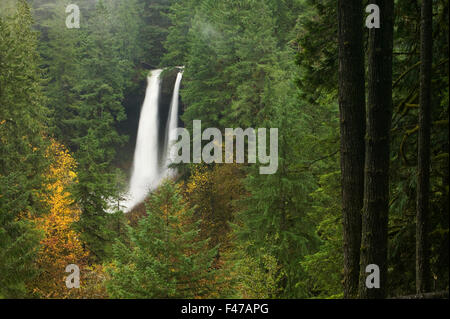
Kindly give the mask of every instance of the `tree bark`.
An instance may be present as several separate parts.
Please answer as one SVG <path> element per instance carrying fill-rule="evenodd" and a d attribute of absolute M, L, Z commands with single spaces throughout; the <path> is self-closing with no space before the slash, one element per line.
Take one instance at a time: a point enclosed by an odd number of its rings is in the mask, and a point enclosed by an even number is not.
<path fill-rule="evenodd" d="M 372 2 L 380 7 L 380 28 L 369 29 L 368 87 L 368 99 L 365 166 L 364 204 L 362 218 L 361 273 L 359 287 L 359 298 L 385 298 L 387 290 L 387 244 L 389 187 L 390 133 L 392 110 L 392 60 L 393 38 L 393 25 L 394 5 L 393 0 L 376 0 Z M 366 283 L 366 266 L 373 264 L 378 265 L 380 272 L 380 288 L 367 288 Z"/>
<path fill-rule="evenodd" d="M 364 65 L 362 1 L 358 0 L 353 1 L 339 0 L 338 5 L 339 53 L 339 93 L 340 127 L 341 138 L 340 143 L 341 178 L 343 225 L 344 257 L 344 298 L 357 298 L 358 291 L 361 233 L 361 212 L 363 205 L 364 184 L 365 120 L 365 84 Z"/>
<path fill-rule="evenodd" d="M 417 210 L 416 215 L 416 292 L 418 294 L 430 291 L 431 276 L 430 271 L 428 230 L 429 208 L 430 170 L 430 137 L 431 115 L 431 83 L 432 61 L 432 0 L 422 0 L 421 13 L 421 48 L 420 83 L 419 118 L 418 151 L 418 166 L 416 206 Z"/>

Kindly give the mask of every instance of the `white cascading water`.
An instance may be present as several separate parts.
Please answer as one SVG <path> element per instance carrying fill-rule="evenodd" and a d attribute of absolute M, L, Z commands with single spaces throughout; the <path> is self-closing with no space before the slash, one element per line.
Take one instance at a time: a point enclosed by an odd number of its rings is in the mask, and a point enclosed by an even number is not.
<path fill-rule="evenodd" d="M 165 161 L 162 174 L 162 178 L 172 177 L 176 174 L 176 170 L 168 167 L 173 161 L 175 157 L 174 149 L 172 147 L 177 140 L 176 128 L 178 127 L 178 118 L 179 96 L 179 92 L 183 73 L 182 69 L 177 75 L 173 92 L 169 114 L 166 128 L 165 152 Z"/>
<path fill-rule="evenodd" d="M 175 83 L 167 123 L 165 135 L 163 153 L 164 155 L 162 168 L 158 162 L 158 139 L 159 126 L 158 119 L 158 106 L 161 87 L 161 82 L 160 75 L 162 71 L 161 69 L 151 71 L 151 75 L 148 79 L 148 84 L 144 101 L 141 111 L 133 163 L 133 168 L 128 191 L 125 202 L 121 204 L 125 212 L 129 212 L 138 204 L 144 201 L 149 192 L 157 187 L 162 179 L 175 176 L 176 171 L 168 167 L 173 160 L 174 154 L 170 147 L 176 142 L 176 129 L 178 125 L 178 116 L 179 92 L 182 76 L 182 69 L 178 74 Z"/>
<path fill-rule="evenodd" d="M 144 200 L 150 190 L 156 188 L 159 181 L 158 148 L 158 104 L 160 92 L 160 75 L 162 71 L 161 69 L 151 71 L 151 75 L 148 79 L 148 84 L 144 101 L 141 111 L 133 163 L 133 169 L 131 177 L 127 199 L 122 205 L 127 213 L 132 208 Z"/>

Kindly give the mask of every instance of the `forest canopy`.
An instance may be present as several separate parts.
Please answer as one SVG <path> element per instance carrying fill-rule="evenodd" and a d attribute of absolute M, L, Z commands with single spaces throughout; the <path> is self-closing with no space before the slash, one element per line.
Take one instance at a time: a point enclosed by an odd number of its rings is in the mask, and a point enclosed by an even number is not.
<path fill-rule="evenodd" d="M 448 131 L 449 86 L 448 63 L 449 49 L 448 0 L 375 0 L 371 1 L 293 0 L 1 0 L 0 13 L 0 298 L 305 298 L 322 299 L 448 296 L 449 282 L 449 142 Z M 178 124 L 193 136 L 195 120 L 205 128 L 216 128 L 225 141 L 228 128 L 263 128 L 277 128 L 277 167 L 268 174 L 261 174 L 267 163 L 249 161 L 180 163 L 173 166 L 177 173 L 161 181 L 140 204 L 128 211 L 120 207 L 129 186 L 141 112 L 151 71 L 161 68 L 159 131 L 165 128 L 177 72 L 183 72 L 179 94 L 180 106 Z M 66 267 L 73 264 L 80 268 L 80 286 L 68 289 Z M 367 26 L 368 4 L 378 7 L 380 28 Z M 79 28 L 66 26 L 75 10 L 65 10 L 72 2 L 79 10 Z M 368 287 L 366 266 L 375 264 L 374 278 Z M 226 158 L 226 143 L 221 142 L 217 151 Z"/>

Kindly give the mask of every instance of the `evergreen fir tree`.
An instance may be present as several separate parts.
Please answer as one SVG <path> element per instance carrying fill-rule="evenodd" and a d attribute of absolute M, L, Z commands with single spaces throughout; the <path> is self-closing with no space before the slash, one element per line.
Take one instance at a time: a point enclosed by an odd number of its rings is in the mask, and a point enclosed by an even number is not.
<path fill-rule="evenodd" d="M 208 248 L 208 240 L 199 240 L 200 220 L 193 220 L 194 209 L 188 209 L 182 198 L 180 191 L 173 182 L 167 181 L 162 184 L 158 190 L 150 196 L 147 208 L 147 216 L 141 219 L 135 229 L 129 227 L 130 245 L 118 241 L 114 246 L 114 262 L 109 269 L 111 278 L 107 286 L 112 297 L 121 298 L 193 298 L 206 296 L 212 287 L 215 273 L 211 266 L 217 250 Z"/>
<path fill-rule="evenodd" d="M 37 50 L 37 36 L 31 28 L 33 21 L 26 1 L 19 1 L 15 15 L 11 18 L 0 18 L 0 297 L 13 298 L 28 296 L 24 283 L 31 279 L 36 272 L 33 261 L 38 249 L 39 236 L 28 216 L 38 216 L 46 211 L 43 201 L 38 195 L 43 193 L 43 173 L 47 164 L 45 157 L 46 141 L 44 141 L 45 131 L 45 118 L 47 114 L 44 97 L 41 88 L 42 83 Z"/>

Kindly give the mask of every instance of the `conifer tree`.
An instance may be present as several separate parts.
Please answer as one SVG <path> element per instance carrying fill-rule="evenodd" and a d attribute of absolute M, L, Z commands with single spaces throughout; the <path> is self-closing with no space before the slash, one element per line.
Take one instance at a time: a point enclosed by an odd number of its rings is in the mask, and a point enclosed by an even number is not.
<path fill-rule="evenodd" d="M 392 111 L 392 60 L 393 40 L 394 0 L 379 0 L 375 2 L 380 7 L 380 28 L 373 28 L 369 30 L 369 50 L 368 95 L 366 143 L 364 187 L 364 204 L 362 218 L 362 230 L 359 293 L 359 298 L 385 298 L 387 293 L 388 249 L 388 228 L 389 194 L 390 139 L 390 135 Z M 366 285 L 366 266 L 374 264 L 379 268 L 379 288 L 371 289 Z"/>
<path fill-rule="evenodd" d="M 88 26 L 89 34 L 84 41 L 85 50 L 89 53 L 81 60 L 79 70 L 81 79 L 74 88 L 79 98 L 75 105 L 76 111 L 69 122 L 79 131 L 72 140 L 76 148 L 75 157 L 78 164 L 78 182 L 74 185 L 73 194 L 82 211 L 82 215 L 76 226 L 81 233 L 82 238 L 98 261 L 109 257 L 114 236 L 112 230 L 107 227 L 108 220 L 111 216 L 107 214 L 109 200 L 116 195 L 115 178 L 112 162 L 115 156 L 116 147 L 126 141 L 126 136 L 120 136 L 115 125 L 126 117 L 122 104 L 123 92 L 125 85 L 124 69 L 127 64 L 118 54 L 118 45 L 112 33 L 113 24 L 110 10 L 103 2 L 99 2 L 95 15 L 89 22 Z"/>
<path fill-rule="evenodd" d="M 347 1 L 338 1 L 339 23 L 339 99 L 340 113 L 341 143 L 340 153 L 341 163 L 341 175 L 344 246 L 344 298 L 357 298 L 359 272 L 359 268 L 361 236 L 361 213 L 363 202 L 364 176 L 365 126 L 365 87 L 362 18 L 362 1 Z"/>
<path fill-rule="evenodd" d="M 32 263 L 37 252 L 40 237 L 29 218 L 38 216 L 47 210 L 38 194 L 46 191 L 43 188 L 43 173 L 47 164 L 45 157 L 46 142 L 44 142 L 46 109 L 41 87 L 42 83 L 37 50 L 37 37 L 31 27 L 33 23 L 29 7 L 25 1 L 19 1 L 15 15 L 10 18 L 0 18 L 0 297 L 10 298 L 27 296 L 25 282 L 31 279 L 37 272 Z"/>
<path fill-rule="evenodd" d="M 141 219 L 135 229 L 129 227 L 130 245 L 118 241 L 114 246 L 114 262 L 109 269 L 111 278 L 107 285 L 110 296 L 118 298 L 187 298 L 206 297 L 213 285 L 215 271 L 211 267 L 217 248 L 208 248 L 208 240 L 200 240 L 199 235 L 201 221 L 194 218 L 194 209 L 189 209 L 184 202 L 179 187 L 172 182 L 166 180 L 156 192 L 150 195 L 147 207 L 147 216 Z"/>

